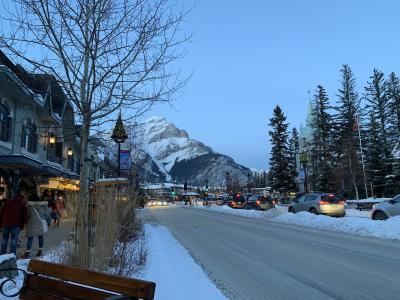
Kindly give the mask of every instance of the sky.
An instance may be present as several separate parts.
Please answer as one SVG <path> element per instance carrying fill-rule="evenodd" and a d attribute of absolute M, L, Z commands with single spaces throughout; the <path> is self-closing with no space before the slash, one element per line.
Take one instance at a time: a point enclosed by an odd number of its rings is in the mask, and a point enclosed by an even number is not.
<path fill-rule="evenodd" d="M 338 0 L 332 1 L 310 0 L 297 1 L 281 0 L 277 1 L 265 0 L 234 1 L 230 0 L 180 0 L 186 8 L 193 8 L 182 27 L 183 31 L 195 33 L 188 47 L 188 54 L 175 67 L 193 75 L 182 96 L 173 103 L 173 107 L 166 105 L 158 105 L 145 116 L 164 116 L 178 127 L 187 131 L 191 138 L 199 140 L 219 152 L 230 156 L 243 165 L 260 169 L 268 169 L 268 161 L 271 148 L 267 125 L 274 107 L 280 104 L 291 126 L 297 127 L 305 121 L 309 99 L 308 90 L 313 94 L 318 83 L 325 87 L 333 103 L 336 99 L 336 93 L 340 83 L 340 71 L 342 64 L 349 64 L 355 75 L 360 95 L 375 67 L 387 74 L 393 71 L 400 74 L 400 0 Z"/>

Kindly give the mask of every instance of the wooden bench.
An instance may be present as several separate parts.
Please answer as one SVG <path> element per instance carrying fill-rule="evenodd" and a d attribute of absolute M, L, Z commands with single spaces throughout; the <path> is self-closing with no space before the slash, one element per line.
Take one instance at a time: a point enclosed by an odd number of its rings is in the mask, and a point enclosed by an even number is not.
<path fill-rule="evenodd" d="M 85 270 L 80 268 L 57 264 L 36 260 L 31 260 L 28 266 L 28 272 L 24 282 L 24 285 L 20 292 L 20 299 L 32 300 L 63 299 L 79 300 L 86 299 L 94 300 L 101 299 L 141 299 L 150 300 L 154 299 L 155 288 L 156 284 L 152 282 L 128 278 L 97 272 Z"/>

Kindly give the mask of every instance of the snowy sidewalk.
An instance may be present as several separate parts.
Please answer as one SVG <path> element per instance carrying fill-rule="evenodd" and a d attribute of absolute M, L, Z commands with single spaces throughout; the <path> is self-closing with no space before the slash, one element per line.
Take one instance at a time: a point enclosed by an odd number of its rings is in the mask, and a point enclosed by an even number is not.
<path fill-rule="evenodd" d="M 193 259 L 185 248 L 174 238 L 169 230 L 163 226 L 157 226 L 146 224 L 145 229 L 146 236 L 149 253 L 146 267 L 140 276 L 137 276 L 142 279 L 156 282 L 156 289 L 155 300 L 181 299 L 184 300 L 188 299 L 195 300 L 214 299 L 212 300 L 226 299 L 222 293 L 216 287 L 201 268 Z"/>
<path fill-rule="evenodd" d="M 54 227 L 52 224 L 47 233 L 46 233 L 44 237 L 44 254 L 48 253 L 52 250 L 57 249 L 61 244 L 61 243 L 69 238 L 71 232 L 73 231 L 74 221 L 71 217 L 68 219 L 62 219 L 59 227 Z M 17 257 L 20 258 L 25 251 L 27 238 L 25 236 L 25 229 L 20 233 L 19 237 L 21 241 L 21 245 L 17 250 Z M 31 258 L 34 258 L 38 247 L 38 240 L 35 236 L 33 243 L 31 254 Z"/>

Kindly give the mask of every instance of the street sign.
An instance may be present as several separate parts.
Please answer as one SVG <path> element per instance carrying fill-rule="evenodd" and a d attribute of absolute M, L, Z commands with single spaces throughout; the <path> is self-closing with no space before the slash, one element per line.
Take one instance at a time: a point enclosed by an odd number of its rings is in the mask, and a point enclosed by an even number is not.
<path fill-rule="evenodd" d="M 308 154 L 304 151 L 303 150 L 300 154 L 300 161 L 304 163 L 308 162 L 309 161 Z"/>

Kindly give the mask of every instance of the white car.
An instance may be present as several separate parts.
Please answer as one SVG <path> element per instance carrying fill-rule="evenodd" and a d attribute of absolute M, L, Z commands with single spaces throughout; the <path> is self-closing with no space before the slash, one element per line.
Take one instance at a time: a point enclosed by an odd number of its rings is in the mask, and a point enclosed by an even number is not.
<path fill-rule="evenodd" d="M 391 217 L 395 216 L 400 215 L 400 195 L 398 195 L 392 199 L 388 201 L 384 201 L 384 202 L 373 205 L 373 208 L 371 212 L 371 218 L 374 220 L 385 220 Z"/>

